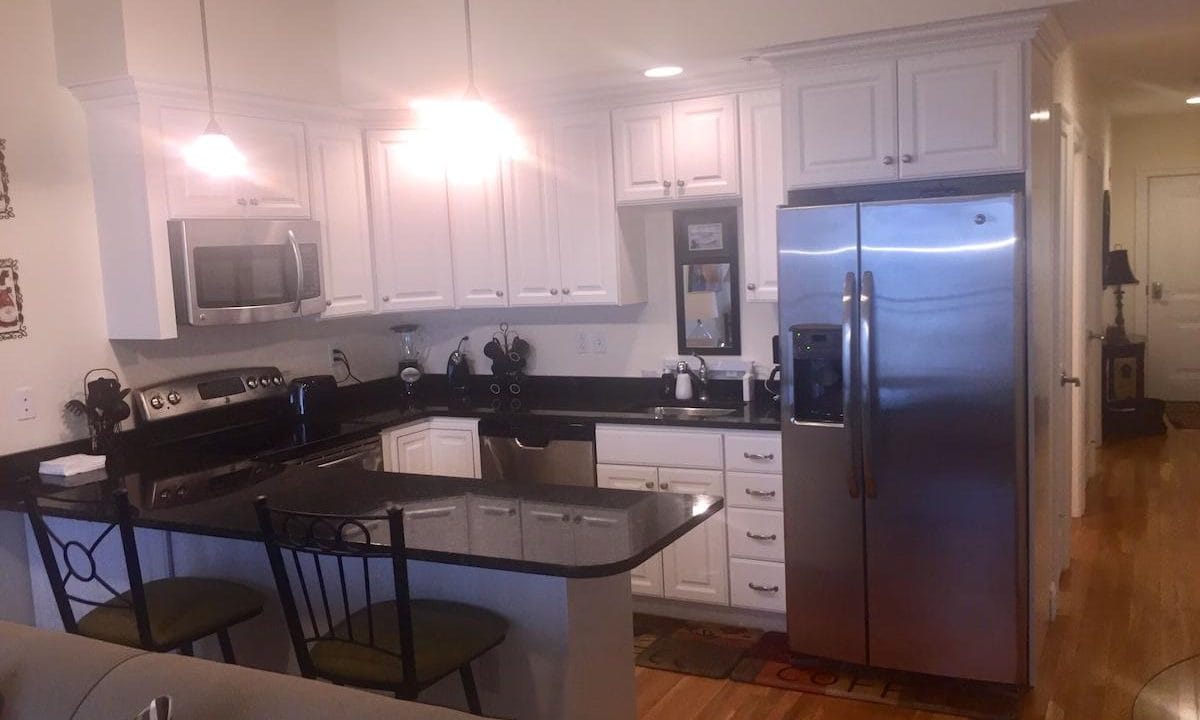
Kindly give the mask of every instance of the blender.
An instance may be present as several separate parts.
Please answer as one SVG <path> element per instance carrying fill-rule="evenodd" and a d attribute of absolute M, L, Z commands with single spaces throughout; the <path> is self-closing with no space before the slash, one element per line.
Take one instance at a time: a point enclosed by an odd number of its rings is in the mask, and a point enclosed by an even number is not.
<path fill-rule="evenodd" d="M 400 337 L 400 357 L 398 369 L 398 374 L 405 384 L 407 393 L 410 396 L 414 394 L 414 386 L 422 378 L 421 364 L 425 350 L 424 345 L 424 337 L 418 325 L 412 324 L 394 326 L 390 329 Z"/>

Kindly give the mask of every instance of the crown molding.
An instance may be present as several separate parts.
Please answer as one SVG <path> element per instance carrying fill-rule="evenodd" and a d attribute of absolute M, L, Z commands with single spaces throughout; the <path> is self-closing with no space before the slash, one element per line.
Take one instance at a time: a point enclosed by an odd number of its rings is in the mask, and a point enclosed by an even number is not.
<path fill-rule="evenodd" d="M 1050 12 L 1038 28 L 1033 41 L 1034 47 L 1040 51 L 1052 62 L 1064 52 L 1069 43 L 1066 33 L 1055 13 Z"/>
<path fill-rule="evenodd" d="M 1031 41 L 1050 15 L 1048 10 L 1038 9 L 1003 13 L 918 25 L 902 28 L 772 46 L 760 51 L 761 57 L 782 70 L 800 67 L 840 64 L 852 61 L 865 61 L 895 58 L 900 56 L 1003 42 Z"/>

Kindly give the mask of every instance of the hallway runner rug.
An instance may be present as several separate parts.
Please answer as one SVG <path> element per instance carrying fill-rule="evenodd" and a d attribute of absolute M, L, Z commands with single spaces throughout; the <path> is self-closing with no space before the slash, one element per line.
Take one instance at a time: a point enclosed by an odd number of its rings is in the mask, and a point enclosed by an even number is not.
<path fill-rule="evenodd" d="M 817 658 L 807 658 L 791 654 L 784 633 L 768 632 L 741 658 L 730 677 L 735 681 L 816 694 L 954 715 L 981 720 L 1015 720 L 1019 715 L 1022 699 L 1022 690 L 1008 685 L 960 680 L 864 667 Z"/>
<path fill-rule="evenodd" d="M 1169 401 L 1164 404 L 1167 418 L 1173 427 L 1177 429 L 1200 429 L 1200 402 Z"/>

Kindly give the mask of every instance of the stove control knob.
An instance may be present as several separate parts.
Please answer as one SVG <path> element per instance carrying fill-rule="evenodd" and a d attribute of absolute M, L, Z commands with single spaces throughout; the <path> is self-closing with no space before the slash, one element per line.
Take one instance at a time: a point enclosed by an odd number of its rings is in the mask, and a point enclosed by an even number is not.
<path fill-rule="evenodd" d="M 257 388 L 258 384 L 258 379 L 254 377 L 247 377 L 246 380 L 246 385 L 251 389 Z"/>
<path fill-rule="evenodd" d="M 150 398 L 150 404 L 153 409 L 158 410 L 164 408 L 164 403 L 163 398 L 159 395 L 155 395 Z"/>
<path fill-rule="evenodd" d="M 270 376 L 262 375 L 259 380 L 260 387 L 267 389 L 271 384 L 271 380 Z"/>
<path fill-rule="evenodd" d="M 273 384 L 276 386 L 282 386 L 283 382 L 283 379 L 281 375 L 275 375 L 272 379 Z"/>
<path fill-rule="evenodd" d="M 181 397 L 177 391 L 171 391 L 167 396 L 167 401 L 172 405 L 178 405 L 181 401 Z"/>
<path fill-rule="evenodd" d="M 171 492 L 169 489 L 165 489 L 159 492 L 158 496 L 160 500 L 168 500 L 171 496 Z"/>
<path fill-rule="evenodd" d="M 177 488 L 176 493 L 178 497 L 182 498 L 187 496 L 189 491 L 187 486 L 182 485 Z"/>

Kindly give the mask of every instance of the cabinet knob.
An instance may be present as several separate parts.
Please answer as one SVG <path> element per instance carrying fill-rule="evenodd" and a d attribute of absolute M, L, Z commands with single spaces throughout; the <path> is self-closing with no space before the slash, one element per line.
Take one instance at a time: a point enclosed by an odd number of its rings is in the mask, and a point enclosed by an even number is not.
<path fill-rule="evenodd" d="M 325 304 L 327 308 L 328 307 L 331 307 L 333 303 L 332 304 L 332 300 L 326 300 Z"/>
<path fill-rule="evenodd" d="M 663 188 L 669 190 L 671 184 L 669 180 L 663 180 L 662 182 Z"/>
<path fill-rule="evenodd" d="M 895 157 L 889 155 L 882 158 L 882 164 L 886 166 L 894 165 L 895 161 Z"/>
<path fill-rule="evenodd" d="M 646 481 L 645 484 L 646 488 L 652 490 L 654 487 L 654 482 L 652 481 Z"/>
<path fill-rule="evenodd" d="M 904 154 L 900 156 L 903 163 L 912 163 L 914 160 L 914 156 L 910 154 Z"/>
<path fill-rule="evenodd" d="M 569 513 L 566 513 L 562 514 L 561 518 L 563 522 L 570 522 L 571 518 L 571 517 Z"/>
<path fill-rule="evenodd" d="M 386 295 L 382 297 L 383 302 L 389 302 L 391 297 Z"/>
<path fill-rule="evenodd" d="M 503 297 L 504 293 L 502 290 L 496 290 L 494 294 L 498 297 Z"/>
<path fill-rule="evenodd" d="M 681 179 L 677 179 L 676 183 L 678 187 L 683 188 L 685 185 L 685 181 Z"/>
<path fill-rule="evenodd" d="M 259 199 L 255 198 L 251 198 L 248 203 L 253 206 L 257 206 L 259 203 Z"/>
<path fill-rule="evenodd" d="M 669 489 L 669 483 L 664 481 L 659 483 L 659 487 L 661 490 L 665 490 Z"/>
<path fill-rule="evenodd" d="M 562 291 L 564 295 L 569 295 L 571 291 L 570 292 L 570 288 L 563 288 Z"/>
<path fill-rule="evenodd" d="M 559 292 L 557 288 L 549 288 L 549 293 L 554 296 L 558 295 L 558 291 Z"/>
<path fill-rule="evenodd" d="M 757 290 L 756 289 L 756 284 L 754 283 L 748 283 L 747 285 L 747 289 L 751 291 Z"/>
<path fill-rule="evenodd" d="M 236 202 L 238 203 L 236 204 L 243 206 L 247 205 L 247 200 L 244 198 L 238 198 Z"/>

